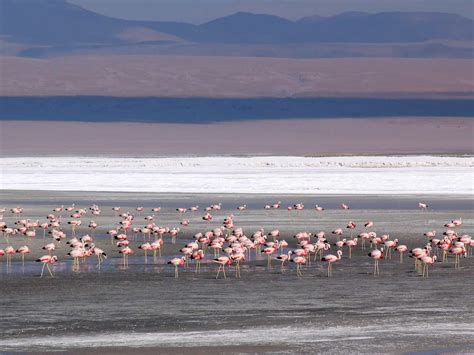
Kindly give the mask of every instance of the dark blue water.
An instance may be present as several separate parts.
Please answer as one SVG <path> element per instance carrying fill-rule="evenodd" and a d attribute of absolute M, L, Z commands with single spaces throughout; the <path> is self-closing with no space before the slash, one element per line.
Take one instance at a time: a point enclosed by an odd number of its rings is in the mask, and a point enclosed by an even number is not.
<path fill-rule="evenodd" d="M 61 97 L 0 97 L 0 120 L 44 120 L 113 122 L 117 121 L 138 122 L 199 123 L 265 119 L 313 119 L 324 118 L 397 117 L 401 116 L 416 117 L 474 117 L 474 101 L 470 99 L 450 98 L 360 98 L 356 97 L 334 98 L 325 97 L 313 98 L 169 98 L 144 97 L 130 98 L 91 96 Z"/>

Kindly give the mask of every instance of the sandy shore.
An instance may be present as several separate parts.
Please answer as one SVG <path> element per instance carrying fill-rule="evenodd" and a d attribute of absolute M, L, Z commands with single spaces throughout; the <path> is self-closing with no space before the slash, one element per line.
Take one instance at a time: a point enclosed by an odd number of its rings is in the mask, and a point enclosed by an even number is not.
<path fill-rule="evenodd" d="M 26 241 L 24 237 L 14 236 L 8 242 L 16 247 L 28 243 L 33 250 L 23 268 L 19 256 L 14 256 L 13 266 L 9 268 L 0 260 L 1 299 L 3 320 L 0 324 L 0 346 L 5 351 L 43 351 L 72 350 L 84 353 L 94 350 L 103 353 L 172 353 L 359 352 L 473 351 L 474 315 L 469 301 L 474 291 L 474 284 L 469 282 L 474 267 L 473 258 L 462 259 L 462 268 L 455 271 L 451 257 L 448 263 L 438 263 L 432 267 L 428 279 L 422 279 L 413 268 L 413 261 L 407 258 L 404 264 L 399 263 L 398 254 L 381 264 L 381 277 L 372 277 L 372 262 L 358 246 L 350 260 L 345 256 L 334 268 L 334 277 L 326 278 L 326 266 L 317 260 L 303 271 L 303 278 L 297 279 L 293 264 L 282 273 L 276 262 L 269 270 L 264 257 L 254 255 L 242 268 L 242 279 L 236 280 L 230 267 L 228 280 L 215 280 L 216 265 L 205 263 L 201 274 L 194 274 L 194 265 L 180 271 L 180 280 L 174 280 L 172 268 L 165 264 L 195 232 L 217 227 L 229 213 L 234 213 L 236 225 L 243 227 L 248 235 L 261 226 L 267 230 L 278 228 L 291 247 L 295 246 L 293 235 L 299 231 L 330 231 L 352 220 L 359 224 L 355 233 L 361 232 L 363 221 L 375 220 L 377 233 L 387 233 L 411 247 L 423 245 L 426 241 L 422 233 L 435 228 L 441 234 L 445 222 L 461 216 L 464 222 L 458 232 L 474 234 L 473 202 L 466 197 L 432 196 L 312 196 L 226 195 L 36 192 L 0 191 L 1 207 L 24 206 L 24 217 L 43 220 L 54 206 L 75 202 L 78 207 L 86 207 L 97 202 L 104 212 L 93 218 L 99 225 L 95 233 L 95 243 L 106 250 L 109 257 L 99 271 L 93 259 L 82 265 L 79 272 L 72 271 L 72 261 L 65 255 L 68 249 L 62 242 L 56 251 L 60 261 L 54 268 L 55 278 L 38 278 L 41 266 L 32 260 L 42 253 L 37 249 L 51 240 L 43 239 L 40 231 L 35 240 Z M 146 212 L 136 218 L 137 227 L 145 224 L 144 217 L 152 207 L 163 207 L 153 222 L 169 227 L 178 226 L 182 218 L 191 219 L 190 227 L 182 227 L 175 246 L 165 236 L 164 256 L 155 263 L 150 257 L 147 264 L 137 245 L 144 239 L 141 235 L 132 240 L 132 248 L 136 250 L 128 269 L 121 267 L 121 257 L 104 232 L 118 223 L 110 208 L 117 205 L 129 211 L 144 205 Z M 223 209 L 214 213 L 214 220 L 210 225 L 201 220 L 202 212 L 179 214 L 174 209 L 198 204 L 202 207 L 222 201 Z M 303 211 L 265 210 L 261 206 L 281 199 L 283 205 L 303 201 L 308 208 Z M 416 207 L 420 199 L 431 204 L 427 212 L 419 212 Z M 309 207 L 317 203 L 327 208 L 321 215 Z M 348 212 L 337 207 L 343 200 L 352 207 Z M 248 211 L 237 211 L 235 206 L 247 202 Z M 16 219 L 8 213 L 4 217 L 9 225 Z M 80 235 L 90 232 L 86 226 L 77 230 Z M 85 215 L 82 224 L 87 225 L 93 216 Z M 65 230 L 69 238 L 72 232 L 67 226 Z M 2 238 L 0 248 L 8 245 Z"/>
<path fill-rule="evenodd" d="M 421 154 L 425 153 L 454 154 L 473 153 L 472 137 L 474 130 L 474 120 L 467 118 L 416 118 L 332 119 L 302 120 L 278 120 L 252 121 L 206 124 L 122 123 L 108 123 L 0 121 L 0 155 L 5 156 L 74 155 L 115 155 L 119 156 L 168 155 L 196 155 L 215 154 L 217 149 L 220 155 L 232 154 L 265 155 L 296 155 L 385 154 Z"/>

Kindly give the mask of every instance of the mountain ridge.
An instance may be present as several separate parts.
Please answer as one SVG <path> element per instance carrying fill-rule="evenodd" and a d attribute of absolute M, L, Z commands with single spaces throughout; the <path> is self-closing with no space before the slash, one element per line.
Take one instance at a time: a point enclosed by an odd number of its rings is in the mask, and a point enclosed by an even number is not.
<path fill-rule="evenodd" d="M 38 57 L 47 56 L 51 53 L 76 53 L 86 48 L 123 48 L 128 44 L 155 45 L 160 53 L 169 49 L 175 53 L 177 46 L 213 46 L 206 54 L 214 52 L 222 56 L 221 46 L 233 46 L 223 55 L 237 55 L 241 52 L 266 56 L 265 48 L 250 51 L 249 46 L 272 46 L 270 56 L 281 56 L 279 52 L 288 53 L 288 47 L 294 46 L 297 56 L 306 57 L 331 56 L 331 51 L 315 49 L 308 52 L 304 47 L 330 43 L 341 43 L 341 48 L 334 52 L 336 56 L 349 56 L 356 51 L 345 51 L 344 44 L 357 44 L 361 43 L 390 45 L 418 43 L 427 43 L 431 41 L 473 41 L 474 20 L 459 15 L 434 12 L 383 12 L 377 13 L 347 12 L 327 17 L 312 15 L 294 21 L 278 16 L 245 12 L 239 12 L 198 25 L 181 22 L 170 22 L 127 20 L 105 16 L 70 3 L 65 0 L 0 0 L 0 54 L 13 55 L 37 53 Z M 458 57 L 469 57 L 470 50 L 439 45 L 433 52 L 435 56 Z M 395 56 L 416 56 L 418 52 L 429 53 L 430 47 L 424 46 L 429 50 L 404 52 L 397 49 L 393 51 Z M 129 50 L 135 51 L 136 46 Z"/>

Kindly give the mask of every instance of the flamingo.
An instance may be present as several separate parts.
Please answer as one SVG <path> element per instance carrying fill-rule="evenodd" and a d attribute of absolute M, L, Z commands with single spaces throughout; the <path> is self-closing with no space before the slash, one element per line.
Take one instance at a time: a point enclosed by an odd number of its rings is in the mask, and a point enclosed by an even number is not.
<path fill-rule="evenodd" d="M 161 248 L 163 244 L 163 240 L 160 238 L 151 243 L 150 245 L 153 251 L 153 255 L 154 263 L 156 263 L 156 256 L 157 250 L 159 253 L 160 258 L 161 256 Z"/>
<path fill-rule="evenodd" d="M 16 249 L 11 246 L 7 246 L 4 250 L 6 255 L 7 255 L 7 265 L 10 266 L 11 264 L 12 254 L 13 256 L 16 252 Z"/>
<path fill-rule="evenodd" d="M 135 252 L 129 247 L 127 246 L 125 247 L 118 252 L 123 255 L 123 265 L 125 268 L 128 267 L 128 261 L 129 255 L 131 255 Z"/>
<path fill-rule="evenodd" d="M 421 258 L 421 260 L 423 263 L 423 268 L 422 277 L 428 277 L 428 267 L 434 264 L 437 258 L 436 256 L 431 257 L 429 256 L 425 256 Z"/>
<path fill-rule="evenodd" d="M 460 247 L 454 247 L 449 250 L 449 254 L 450 253 L 455 255 L 455 268 L 460 268 L 460 256 L 462 255 L 466 256 L 466 250 L 464 246 Z"/>
<path fill-rule="evenodd" d="M 462 219 L 461 217 L 458 219 L 452 220 L 451 224 L 452 222 L 454 225 L 454 226 L 458 227 L 456 226 L 461 226 L 463 222 L 462 223 Z"/>
<path fill-rule="evenodd" d="M 175 270 L 175 279 L 178 279 L 178 266 L 183 266 L 185 263 L 185 257 L 181 257 L 179 258 L 174 258 L 169 261 L 168 264 L 172 264 L 174 266 Z"/>
<path fill-rule="evenodd" d="M 78 271 L 80 265 L 79 264 L 79 258 L 83 258 L 85 255 L 85 251 L 82 247 L 82 244 L 81 246 L 73 250 L 67 254 L 73 258 L 73 270 Z"/>
<path fill-rule="evenodd" d="M 40 262 L 43 263 L 42 271 L 41 274 L 40 278 L 44 277 L 43 276 L 44 271 L 45 267 L 47 268 L 52 278 L 53 277 L 54 277 L 50 268 L 49 265 L 51 265 L 57 262 L 58 260 L 57 256 L 45 255 L 43 255 L 43 256 L 36 260 L 36 262 Z"/>
<path fill-rule="evenodd" d="M 142 244 L 137 248 L 144 250 L 145 262 L 146 265 L 147 263 L 147 252 L 153 250 L 153 248 L 149 242 Z"/>
<path fill-rule="evenodd" d="M 428 238 L 434 238 L 436 235 L 436 231 L 434 230 L 430 231 L 429 231 L 425 233 L 424 232 L 424 236 Z"/>
<path fill-rule="evenodd" d="M 315 257 L 314 259 L 316 262 L 316 257 L 319 252 L 320 258 L 321 261 L 323 257 L 323 252 L 329 250 L 330 248 L 330 244 L 321 240 L 318 240 L 315 245 L 316 249 Z"/>
<path fill-rule="evenodd" d="M 277 260 L 281 261 L 281 267 L 282 273 L 283 273 L 285 261 L 286 263 L 289 259 L 290 260 L 291 251 L 287 251 L 289 252 L 286 254 L 282 254 L 276 257 Z"/>
<path fill-rule="evenodd" d="M 226 279 L 225 267 L 226 265 L 230 265 L 232 264 L 232 260 L 229 257 L 223 256 L 211 260 L 215 263 L 217 263 L 219 264 L 219 268 L 216 277 L 216 279 L 218 279 L 221 269 L 223 272 L 224 279 Z"/>
<path fill-rule="evenodd" d="M 353 247 L 357 246 L 358 240 L 358 238 L 353 238 L 355 239 L 347 240 L 345 244 L 345 245 L 349 247 L 349 259 L 351 259 L 351 253 L 352 247 Z"/>
<path fill-rule="evenodd" d="M 370 257 L 373 259 L 374 259 L 374 276 L 379 275 L 379 260 L 383 259 L 384 257 L 384 252 L 382 247 L 379 251 L 379 249 L 372 250 L 368 255 Z"/>
<path fill-rule="evenodd" d="M 370 228 L 374 226 L 374 222 L 372 221 L 368 221 L 364 224 L 365 228 Z"/>
<path fill-rule="evenodd" d="M 349 229 L 350 229 L 350 235 L 352 239 L 352 234 L 354 229 L 356 228 L 356 224 L 354 222 L 350 221 L 347 225 L 346 228 Z"/>
<path fill-rule="evenodd" d="M 210 222 L 212 220 L 213 216 L 209 213 L 208 212 L 201 218 L 207 222 Z"/>
<path fill-rule="evenodd" d="M 302 277 L 303 276 L 301 270 L 301 266 L 306 264 L 306 257 L 301 256 L 297 256 L 294 258 L 290 260 L 295 263 L 297 267 L 296 269 L 296 273 L 298 277 Z"/>
<path fill-rule="evenodd" d="M 428 206 L 426 203 L 419 202 L 418 205 L 419 208 L 422 212 L 427 210 Z"/>
<path fill-rule="evenodd" d="M 21 254 L 22 258 L 22 264 L 24 267 L 24 263 L 25 255 L 31 253 L 31 251 L 29 247 L 25 245 L 25 246 L 20 247 L 16 252 Z"/>
<path fill-rule="evenodd" d="M 201 260 L 205 259 L 204 258 L 204 251 L 201 249 L 200 249 L 192 253 L 191 259 L 195 260 L 196 262 L 196 267 L 195 272 L 198 273 L 200 272 L 201 264 Z"/>
<path fill-rule="evenodd" d="M 343 230 L 340 228 L 335 229 L 333 232 L 332 230 L 332 234 L 335 234 L 338 238 L 339 240 L 339 237 L 343 235 Z"/>
<path fill-rule="evenodd" d="M 397 252 L 398 251 L 400 255 L 400 263 L 403 263 L 403 255 L 408 249 L 409 248 L 405 245 L 398 245 L 396 248 Z"/>
<path fill-rule="evenodd" d="M 268 247 L 262 250 L 262 253 L 266 254 L 268 258 L 267 265 L 270 269 L 271 265 L 271 257 L 274 253 L 278 251 L 279 247 L 280 246 L 270 246 L 272 247 Z"/>
<path fill-rule="evenodd" d="M 323 257 L 322 260 L 328 263 L 328 271 L 327 273 L 328 277 L 332 276 L 332 264 L 336 262 L 341 260 L 342 256 L 342 250 L 338 250 L 336 254 L 338 255 L 329 254 Z"/>
<path fill-rule="evenodd" d="M 393 239 L 395 240 L 386 240 L 384 243 L 384 245 L 387 250 L 387 254 L 389 259 L 391 259 L 392 253 L 392 249 L 394 249 L 397 247 L 398 243 L 398 239 Z"/>
<path fill-rule="evenodd" d="M 348 205 L 344 203 L 341 203 L 341 208 L 344 210 L 349 210 L 350 209 Z"/>
<path fill-rule="evenodd" d="M 236 278 L 241 278 L 240 267 L 240 262 L 245 261 L 245 254 L 243 253 L 237 253 L 230 256 L 231 260 L 235 263 L 235 266 Z"/>
<path fill-rule="evenodd" d="M 92 244 L 90 250 L 96 255 L 98 259 L 98 264 L 97 266 L 100 270 L 103 260 L 107 258 L 107 256 L 103 249 L 98 248 L 94 245 L 96 244 Z"/>

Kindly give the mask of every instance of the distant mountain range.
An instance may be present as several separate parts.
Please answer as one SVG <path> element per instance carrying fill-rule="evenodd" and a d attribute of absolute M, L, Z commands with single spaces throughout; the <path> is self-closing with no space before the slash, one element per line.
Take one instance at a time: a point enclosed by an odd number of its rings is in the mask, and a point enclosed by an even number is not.
<path fill-rule="evenodd" d="M 314 57 L 318 54 L 308 54 L 307 46 L 323 46 L 331 43 L 400 45 L 424 42 L 443 41 L 444 46 L 446 41 L 473 41 L 474 20 L 453 14 L 426 12 L 387 12 L 374 14 L 358 12 L 347 12 L 332 17 L 310 16 L 294 21 L 271 15 L 240 12 L 199 25 L 175 22 L 134 21 L 108 17 L 87 10 L 63 0 L 0 0 L 0 53 L 30 56 L 46 56 L 52 53 L 64 53 L 95 49 L 107 50 L 127 47 L 124 52 L 143 51 L 143 45 L 154 46 L 158 52 L 163 52 L 163 45 L 176 55 L 177 46 L 191 46 L 195 52 L 197 43 L 208 47 L 211 54 L 214 48 L 220 48 L 219 55 L 228 53 L 234 55 L 244 48 L 243 53 L 248 56 L 249 46 L 261 45 L 269 47 L 278 57 L 278 47 L 286 48 L 295 47 L 297 52 L 306 45 L 305 56 Z M 463 57 L 472 55 L 472 46 L 463 47 L 457 55 Z M 444 53 L 448 50 L 443 47 L 438 50 Z M 249 55 L 259 51 L 253 48 Z M 226 50 L 222 51 L 222 46 L 229 46 Z"/>

